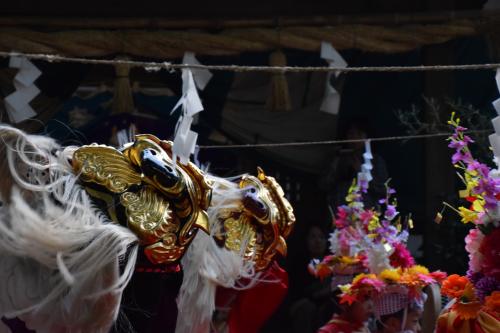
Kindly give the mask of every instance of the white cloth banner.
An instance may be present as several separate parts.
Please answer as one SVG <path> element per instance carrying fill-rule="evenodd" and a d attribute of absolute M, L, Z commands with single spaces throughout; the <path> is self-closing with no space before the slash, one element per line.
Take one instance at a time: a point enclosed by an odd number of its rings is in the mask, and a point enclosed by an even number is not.
<path fill-rule="evenodd" d="M 197 87 L 202 90 L 205 88 L 212 76 L 208 70 L 192 70 L 188 68 L 182 70 L 182 78 L 183 82 L 182 91 L 182 96 L 178 102 L 173 108 L 172 113 L 179 107 L 183 108 L 176 127 L 173 149 L 174 161 L 179 157 L 181 164 L 188 164 L 190 157 L 195 151 L 198 134 L 190 129 L 194 118 L 199 112 L 203 111 L 203 106 L 198 94 Z M 200 64 L 191 52 L 186 52 L 183 59 L 183 64 Z"/>
<path fill-rule="evenodd" d="M 36 116 L 36 113 L 29 104 L 40 92 L 34 83 L 35 81 L 41 74 L 40 70 L 26 58 L 22 57 L 11 57 L 9 63 L 9 67 L 19 69 L 19 71 L 14 78 L 14 86 L 16 90 L 4 99 L 5 107 L 9 118 L 12 123 L 18 123 L 30 118 Z"/>
<path fill-rule="evenodd" d="M 338 76 L 340 72 L 329 72 L 327 76 L 326 81 L 325 94 L 321 105 L 320 110 L 334 115 L 338 114 L 339 110 L 340 102 L 341 98 L 340 94 L 331 84 L 331 79 L 332 75 Z M 329 67 L 336 67 L 345 68 L 349 65 L 342 57 L 334 48 L 331 43 L 323 42 L 321 44 L 321 53 L 320 57 L 328 62 Z"/>

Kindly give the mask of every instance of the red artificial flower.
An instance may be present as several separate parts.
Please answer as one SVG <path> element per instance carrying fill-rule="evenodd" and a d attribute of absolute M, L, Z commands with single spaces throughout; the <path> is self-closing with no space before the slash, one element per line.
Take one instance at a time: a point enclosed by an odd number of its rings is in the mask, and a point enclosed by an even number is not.
<path fill-rule="evenodd" d="M 500 291 L 496 291 L 491 294 L 491 295 L 486 297 L 485 300 L 485 308 L 489 311 L 497 316 L 500 314 Z"/>
<path fill-rule="evenodd" d="M 430 274 L 436 281 L 436 282 L 440 283 L 447 278 L 447 273 L 440 271 L 435 271 L 430 273 Z"/>
<path fill-rule="evenodd" d="M 340 304 L 344 304 L 347 303 L 348 305 L 352 305 L 353 303 L 357 301 L 357 297 L 354 295 L 346 294 L 341 295 Z"/>
<path fill-rule="evenodd" d="M 345 227 L 349 225 L 350 224 L 348 218 L 348 213 L 345 208 L 341 207 L 338 207 L 337 212 L 337 216 L 335 220 L 334 219 L 335 225 L 336 227 L 340 229 Z"/>
<path fill-rule="evenodd" d="M 332 274 L 332 270 L 328 265 L 321 263 L 317 265 L 316 270 L 316 275 L 320 280 L 324 280 L 324 279 Z"/>
<path fill-rule="evenodd" d="M 477 200 L 477 198 L 472 196 L 467 196 L 465 199 L 469 202 L 473 203 L 473 202 Z"/>
<path fill-rule="evenodd" d="M 391 266 L 397 268 L 401 267 L 402 268 L 409 268 L 415 265 L 415 263 L 414 259 L 411 254 L 408 250 L 405 245 L 400 243 L 396 243 L 395 245 L 394 243 L 394 251 L 390 257 L 389 259 L 390 261 Z"/>
<path fill-rule="evenodd" d="M 500 280 L 500 268 L 499 264 L 500 242 L 500 228 L 495 228 L 492 232 L 485 236 L 480 246 L 479 251 L 483 256 L 482 269 L 482 273 L 486 276 L 490 276 Z"/>

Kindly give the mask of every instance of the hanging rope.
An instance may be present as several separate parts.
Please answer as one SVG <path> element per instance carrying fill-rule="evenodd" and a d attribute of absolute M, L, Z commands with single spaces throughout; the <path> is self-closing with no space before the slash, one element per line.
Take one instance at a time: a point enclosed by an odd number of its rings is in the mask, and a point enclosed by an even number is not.
<path fill-rule="evenodd" d="M 235 149 L 258 148 L 294 147 L 301 146 L 326 145 L 336 145 L 350 143 L 357 143 L 369 141 L 374 142 L 402 141 L 406 141 L 415 139 L 419 139 L 443 137 L 450 137 L 453 133 L 449 132 L 447 133 L 439 133 L 415 135 L 394 136 L 362 139 L 338 140 L 319 141 L 303 142 L 268 143 L 256 144 L 223 145 L 200 145 L 199 149 Z M 465 132 L 468 134 L 473 134 L 490 133 L 492 130 L 483 129 L 485 130 L 473 130 Z"/>
<path fill-rule="evenodd" d="M 126 65 L 132 67 L 139 67 L 143 68 L 147 71 L 172 70 L 179 70 L 188 68 L 193 69 L 204 69 L 212 71 L 251 72 L 284 73 L 282 72 L 386 72 L 415 72 L 438 71 L 475 70 L 495 70 L 500 67 L 500 63 L 453 65 L 412 66 L 381 66 L 353 67 L 304 67 L 282 66 L 251 66 L 229 65 L 210 65 L 188 64 L 175 64 L 168 62 L 153 62 L 112 59 L 114 60 L 69 57 L 45 54 L 37 54 L 14 52 L 0 52 L 0 57 L 22 56 L 29 59 L 46 61 L 51 62 L 64 62 L 88 64 L 101 65 Z"/>

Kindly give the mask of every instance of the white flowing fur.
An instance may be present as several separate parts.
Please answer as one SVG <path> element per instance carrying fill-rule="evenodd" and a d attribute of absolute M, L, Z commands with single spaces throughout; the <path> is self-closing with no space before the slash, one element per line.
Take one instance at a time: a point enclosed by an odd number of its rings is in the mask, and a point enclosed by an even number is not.
<path fill-rule="evenodd" d="M 75 148 L 62 149 L 55 141 L 48 137 L 29 135 L 11 127 L 0 125 L 0 187 L 3 204 L 0 208 L 0 316 L 13 317 L 17 316 L 26 321 L 28 327 L 40 333 L 107 333 L 117 317 L 122 293 L 133 272 L 137 250 L 137 238 L 127 229 L 112 223 L 94 206 L 83 188 L 79 186 L 68 160 Z M 120 259 L 124 267 L 119 269 Z"/>
<path fill-rule="evenodd" d="M 177 319 L 176 333 L 208 333 L 213 313 L 215 309 L 215 299 L 217 286 L 239 289 L 252 287 L 258 277 L 251 262 L 244 260 L 243 248 L 239 254 L 218 246 L 212 236 L 221 229 L 219 214 L 224 209 L 236 210 L 243 194 L 237 184 L 222 178 L 211 176 L 210 179 L 213 183 L 213 190 L 212 201 L 208 211 L 210 228 L 212 235 L 208 235 L 202 232 L 198 232 L 195 238 L 181 261 L 183 269 L 184 276 L 177 303 L 179 312 Z M 237 282 L 242 278 L 248 278 L 251 282 L 243 286 Z"/>

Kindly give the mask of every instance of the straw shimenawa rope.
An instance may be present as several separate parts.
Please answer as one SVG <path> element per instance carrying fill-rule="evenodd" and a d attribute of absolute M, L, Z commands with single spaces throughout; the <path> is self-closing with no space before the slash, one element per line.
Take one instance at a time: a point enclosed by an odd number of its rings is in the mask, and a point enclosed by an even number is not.
<path fill-rule="evenodd" d="M 135 30 L 131 29 L 121 30 L 72 30 L 45 32 L 26 29 L 6 28 L 0 29 L 0 51 L 15 51 L 29 53 L 60 54 L 83 57 L 103 57 L 123 54 L 134 57 L 143 57 L 157 59 L 180 59 L 186 50 L 202 55 L 220 56 L 225 55 L 235 55 L 245 52 L 261 52 L 287 48 L 318 52 L 322 41 L 329 42 L 338 50 L 353 48 L 371 52 L 391 53 L 408 51 L 424 45 L 442 43 L 458 37 L 480 34 L 485 23 L 481 20 L 463 19 L 433 24 L 410 24 L 391 26 L 360 24 L 347 24 L 332 26 L 297 26 L 276 28 L 243 28 L 227 29 L 216 33 L 190 30 Z"/>

